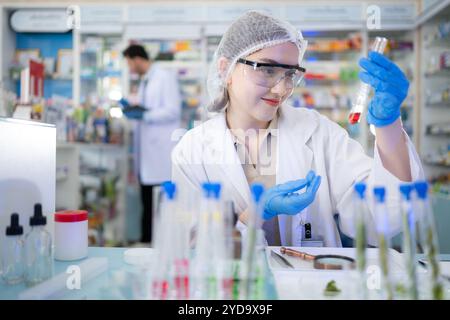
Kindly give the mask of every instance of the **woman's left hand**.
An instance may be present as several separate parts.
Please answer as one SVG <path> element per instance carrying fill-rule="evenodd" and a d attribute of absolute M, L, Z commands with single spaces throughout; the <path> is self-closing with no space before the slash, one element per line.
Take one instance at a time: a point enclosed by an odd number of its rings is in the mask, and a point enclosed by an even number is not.
<path fill-rule="evenodd" d="M 365 58 L 360 59 L 359 64 L 365 71 L 359 73 L 360 79 L 374 88 L 374 96 L 370 102 L 367 114 L 367 120 L 369 124 L 372 124 L 376 127 L 383 127 L 393 123 L 400 117 L 400 106 L 407 96 L 409 87 L 409 82 L 404 74 L 399 67 L 383 55 L 379 53 L 371 51 L 369 54 L 369 59 Z"/>

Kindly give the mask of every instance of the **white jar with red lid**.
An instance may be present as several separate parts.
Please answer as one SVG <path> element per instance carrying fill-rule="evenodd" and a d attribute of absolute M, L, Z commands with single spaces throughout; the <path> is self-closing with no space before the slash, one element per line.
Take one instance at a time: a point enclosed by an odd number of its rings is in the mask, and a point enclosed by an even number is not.
<path fill-rule="evenodd" d="M 61 260 L 65 261 L 76 260 L 84 258 L 87 256 L 88 248 L 88 212 L 81 210 L 70 210 L 66 211 L 59 211 L 54 214 L 54 218 L 55 222 L 54 226 L 55 230 L 55 252 L 54 256 L 56 260 Z"/>

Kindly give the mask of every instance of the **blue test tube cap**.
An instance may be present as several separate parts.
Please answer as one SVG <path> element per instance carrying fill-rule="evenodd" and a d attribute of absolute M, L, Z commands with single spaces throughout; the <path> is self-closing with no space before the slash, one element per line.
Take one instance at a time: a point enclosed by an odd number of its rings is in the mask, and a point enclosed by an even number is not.
<path fill-rule="evenodd" d="M 251 187 L 251 191 L 254 201 L 258 204 L 261 199 L 261 197 L 264 191 L 264 187 L 262 184 L 258 183 L 253 183 Z"/>
<path fill-rule="evenodd" d="M 167 196 L 167 198 L 173 200 L 175 195 L 176 187 L 176 186 L 174 183 L 170 181 L 165 181 L 167 182 L 163 182 L 162 185 L 164 191 Z"/>
<path fill-rule="evenodd" d="M 208 198 L 210 197 L 212 189 L 212 184 L 208 182 L 206 182 L 202 184 L 202 187 L 204 194 L 205 197 Z"/>
<path fill-rule="evenodd" d="M 366 184 L 361 182 L 362 183 L 357 183 L 354 185 L 354 189 L 357 194 L 358 194 L 359 198 L 364 199 L 365 196 Z"/>
<path fill-rule="evenodd" d="M 216 199 L 219 199 L 220 195 L 221 188 L 221 184 L 219 183 L 211 183 L 210 185 L 210 189 L 212 197 Z"/>
<path fill-rule="evenodd" d="M 419 198 L 424 199 L 428 198 L 427 197 L 428 189 L 428 183 L 425 181 L 418 181 L 414 183 L 414 186 Z"/>
<path fill-rule="evenodd" d="M 385 201 L 385 197 L 386 191 L 385 187 L 374 187 L 373 191 L 375 198 L 378 202 L 383 202 Z"/>
<path fill-rule="evenodd" d="M 400 192 L 402 196 L 405 200 L 411 200 L 411 193 L 413 189 L 413 185 L 411 184 L 401 184 L 399 187 Z"/>

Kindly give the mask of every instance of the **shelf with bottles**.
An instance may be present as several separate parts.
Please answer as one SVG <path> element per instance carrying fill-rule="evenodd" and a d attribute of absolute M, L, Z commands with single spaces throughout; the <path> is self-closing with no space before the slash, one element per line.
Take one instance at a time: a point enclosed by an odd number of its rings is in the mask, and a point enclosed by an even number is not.
<path fill-rule="evenodd" d="M 126 149 L 119 146 L 85 144 L 79 143 L 57 143 L 57 155 L 56 178 L 57 182 L 56 199 L 57 209 L 69 209 L 80 208 L 89 212 L 89 225 L 90 245 L 101 246 L 107 243 L 114 245 L 116 239 L 107 237 L 104 232 L 108 225 L 125 215 L 124 203 L 125 195 L 124 186 L 126 182 Z"/>
<path fill-rule="evenodd" d="M 90 245 L 95 246 L 103 246 L 107 244 L 114 246 L 116 244 L 114 240 L 107 237 L 104 232 L 107 224 L 116 219 L 120 213 L 119 213 L 117 204 L 120 191 L 117 187 L 118 181 L 119 181 L 118 176 L 106 176 L 99 178 L 95 185 L 91 185 L 83 180 L 81 176 L 81 209 L 89 211 L 89 226 L 90 232 L 93 236 L 90 242 Z"/>
<path fill-rule="evenodd" d="M 422 25 L 421 40 L 422 45 L 421 52 L 421 61 L 423 66 L 422 73 L 421 90 L 422 94 L 421 109 L 421 142 L 420 151 L 424 166 L 426 175 L 430 181 L 434 181 L 438 194 L 443 194 L 448 197 L 450 186 L 449 180 L 450 164 L 449 146 L 450 130 L 450 113 L 448 112 L 450 105 L 450 87 L 448 79 L 450 78 L 450 43 L 449 39 L 450 33 L 450 23 L 448 18 L 450 14 L 450 7 L 448 7 L 441 12 L 437 13 L 434 17 L 427 21 Z"/>
<path fill-rule="evenodd" d="M 310 61 L 304 63 L 307 71 L 304 77 L 304 85 L 307 86 L 317 85 L 322 86 L 337 86 L 341 85 L 343 86 L 354 85 L 358 80 L 358 76 L 359 68 L 352 62 L 348 62 L 344 61 L 340 62 L 328 61 Z"/>
<path fill-rule="evenodd" d="M 428 103 L 425 105 L 429 108 L 437 108 L 446 109 L 450 109 L 450 101 L 439 101 L 441 102 Z"/>
<path fill-rule="evenodd" d="M 143 41 L 143 44 L 150 56 L 155 61 L 176 62 L 178 66 L 185 67 L 190 65 L 188 62 L 201 62 L 201 40 L 179 40 L 149 39 Z M 187 62 L 186 65 L 182 62 Z"/>
<path fill-rule="evenodd" d="M 447 69 L 439 69 L 432 71 L 428 71 L 425 75 L 425 77 L 429 78 L 432 77 L 440 77 L 448 79 L 449 76 L 450 78 L 450 68 L 448 67 L 445 68 Z M 445 54 L 448 55 L 449 62 L 450 64 L 450 52 Z"/>
<path fill-rule="evenodd" d="M 209 63 L 212 61 L 214 53 L 216 50 L 221 40 L 222 36 L 214 35 L 215 36 L 211 35 L 206 37 L 206 54 L 207 62 Z"/>
<path fill-rule="evenodd" d="M 12 117 L 13 112 L 17 101 L 17 97 L 16 93 L 10 90 L 5 89 L 7 88 L 0 87 L 0 117 Z"/>
<path fill-rule="evenodd" d="M 448 13 L 447 15 L 447 19 L 442 20 L 444 21 L 439 21 L 431 31 L 431 32 L 428 37 L 429 45 L 435 47 L 443 46 L 448 48 L 449 46 L 450 48 L 450 22 L 448 19 Z"/>
<path fill-rule="evenodd" d="M 431 191 L 433 196 L 438 197 L 442 197 L 448 200 L 450 200 L 450 172 L 448 169 L 447 172 L 434 175 L 433 175 L 428 179 L 431 184 Z"/>
<path fill-rule="evenodd" d="M 438 144 L 436 147 L 423 157 L 424 164 L 425 163 L 429 165 L 446 167 L 450 169 L 450 143 L 446 144 L 448 145 L 442 144 Z"/>
<path fill-rule="evenodd" d="M 450 122 L 445 122 L 447 123 L 438 123 L 428 124 L 426 127 L 426 134 L 430 136 L 435 136 L 450 137 Z"/>
<path fill-rule="evenodd" d="M 55 94 L 61 95 L 72 99 L 74 76 L 73 53 L 74 37 L 72 32 L 58 33 L 60 32 L 16 32 L 7 28 L 4 31 L 9 33 L 7 37 L 8 46 L 11 50 L 5 51 L 3 64 L 7 69 L 4 73 L 4 83 L 9 89 L 14 89 L 17 94 L 20 92 L 20 72 L 25 68 L 29 67 L 29 61 L 32 60 L 44 64 L 44 79 L 43 88 L 44 98 L 48 99 Z"/>
<path fill-rule="evenodd" d="M 329 117 L 354 133 L 359 131 L 348 127 L 345 122 L 351 103 L 352 89 L 358 82 L 358 70 L 357 59 L 361 52 L 361 32 L 349 31 L 304 31 L 303 35 L 308 41 L 308 46 L 302 64 L 307 69 L 302 85 L 294 90 L 290 102 L 296 107 L 303 107 L 312 108 Z"/>
<path fill-rule="evenodd" d="M 308 46 L 305 53 L 303 65 L 307 70 L 305 76 L 305 86 L 316 85 L 350 85 L 355 83 L 358 79 L 358 70 L 357 59 L 360 54 L 361 48 L 361 34 L 358 32 L 310 32 L 306 31 L 304 35 L 308 41 Z"/>
<path fill-rule="evenodd" d="M 99 143 L 75 143 L 79 151 L 79 188 L 81 196 L 81 208 L 89 211 L 89 226 L 93 235 L 93 245 L 102 246 L 107 244 L 114 245 L 122 240 L 120 238 L 116 239 L 112 238 L 105 232 L 110 224 L 119 219 L 125 215 L 125 192 L 124 187 L 127 181 L 127 149 L 125 145 L 111 144 L 101 142 Z"/>
<path fill-rule="evenodd" d="M 97 35 L 89 34 L 87 35 L 82 35 L 81 46 L 80 76 L 81 84 L 81 95 L 80 100 L 83 104 L 88 100 L 104 100 L 117 98 L 122 92 L 122 85 L 121 81 L 122 75 L 122 59 L 121 52 L 122 40 L 120 36 L 112 35 Z"/>
<path fill-rule="evenodd" d="M 83 106 L 71 110 L 66 117 L 67 127 L 66 131 L 67 135 L 66 140 L 69 143 L 77 142 L 78 143 L 88 143 L 95 146 L 95 144 L 102 146 L 105 145 L 122 145 L 124 142 L 125 125 L 123 119 L 114 117 L 111 115 L 111 111 L 107 108 L 95 107 L 90 108 Z"/>

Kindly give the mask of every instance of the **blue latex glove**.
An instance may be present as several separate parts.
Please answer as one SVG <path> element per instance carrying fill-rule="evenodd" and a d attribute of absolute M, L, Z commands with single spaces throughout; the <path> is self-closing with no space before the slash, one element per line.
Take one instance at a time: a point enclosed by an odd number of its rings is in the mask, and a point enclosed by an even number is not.
<path fill-rule="evenodd" d="M 140 110 L 141 109 L 136 108 L 136 110 L 131 110 L 134 108 L 130 108 L 126 111 L 123 111 L 123 113 L 128 119 L 137 120 L 142 120 L 144 115 L 144 111 Z"/>
<path fill-rule="evenodd" d="M 130 105 L 130 103 L 125 98 L 121 98 L 118 102 L 123 108 L 129 107 Z"/>
<path fill-rule="evenodd" d="M 272 187 L 265 192 L 263 198 L 264 208 L 263 217 L 266 221 L 279 214 L 295 215 L 304 209 L 312 203 L 321 181 L 321 176 L 316 176 L 314 171 L 310 171 L 305 179 L 301 179 L 292 181 Z M 306 187 L 306 190 L 302 193 L 298 194 L 293 192 L 295 192 Z"/>
<path fill-rule="evenodd" d="M 370 85 L 374 88 L 374 95 L 368 107 L 367 120 L 369 124 L 373 124 L 376 128 L 386 126 L 396 121 L 400 116 L 400 106 L 408 94 L 409 82 L 404 74 L 399 67 L 383 55 L 376 52 L 369 51 L 369 59 L 365 58 L 360 59 L 359 64 L 366 72 L 359 72 L 359 78 L 364 82 Z"/>

